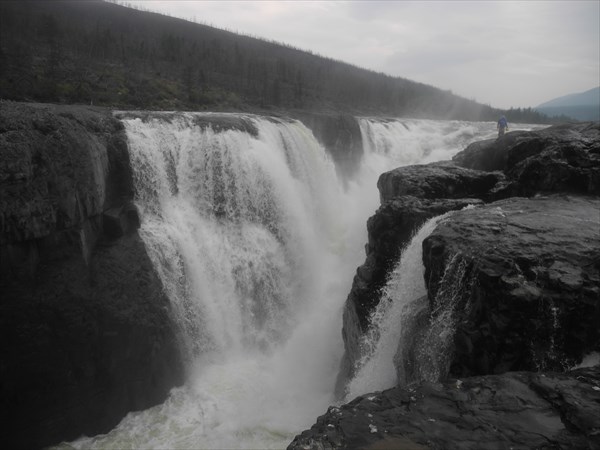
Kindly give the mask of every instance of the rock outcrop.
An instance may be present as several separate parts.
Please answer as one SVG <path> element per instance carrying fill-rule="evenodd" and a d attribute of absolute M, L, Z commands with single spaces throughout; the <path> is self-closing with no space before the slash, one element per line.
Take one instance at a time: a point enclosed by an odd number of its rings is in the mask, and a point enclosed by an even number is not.
<path fill-rule="evenodd" d="M 428 219 L 450 211 L 462 209 L 470 204 L 482 204 L 480 199 L 438 199 L 434 200 L 422 199 L 411 196 L 403 196 L 384 203 L 367 222 L 369 241 L 366 247 L 366 259 L 364 264 L 358 268 L 343 313 L 343 327 L 342 332 L 345 345 L 345 351 L 336 389 L 338 396 L 342 396 L 346 381 L 353 375 L 356 361 L 361 357 L 360 340 L 369 325 L 369 317 L 381 299 L 381 290 L 386 284 L 388 275 L 399 259 L 402 249 L 409 243 L 412 236 Z"/>
<path fill-rule="evenodd" d="M 492 375 L 448 380 L 441 383 L 431 383 L 395 388 L 378 393 L 361 396 L 341 407 L 330 407 L 326 414 L 318 418 L 315 425 L 295 438 L 287 450 L 365 449 L 424 450 L 471 449 L 475 450 L 496 449 L 600 449 L 600 366 L 563 373 L 548 373 L 514 372 L 500 376 Z"/>
<path fill-rule="evenodd" d="M 514 195 L 530 196 L 539 193 L 555 192 L 600 195 L 600 123 L 582 123 L 550 127 L 536 132 L 510 132 L 500 139 L 473 143 L 452 159 L 456 164 L 467 168 L 485 171 L 503 171 L 513 184 Z"/>
<path fill-rule="evenodd" d="M 359 341 L 368 326 L 370 316 L 380 300 L 382 289 L 387 281 L 387 275 L 399 259 L 401 251 L 418 228 L 429 218 L 449 211 L 461 209 L 468 204 L 479 204 L 512 197 L 541 193 L 564 192 L 586 195 L 595 195 L 600 165 L 600 133 L 598 123 L 551 127 L 537 132 L 512 132 L 499 139 L 475 143 L 454 157 L 453 161 L 397 168 L 381 175 L 378 184 L 382 206 L 368 222 L 369 238 L 366 261 L 357 271 L 344 311 L 343 335 L 345 344 L 345 351 L 337 389 L 338 394 L 342 393 L 344 383 L 352 374 L 360 354 Z M 475 370 L 472 364 L 470 370 L 464 368 L 455 373 L 488 373 L 487 369 Z M 509 364 L 511 370 L 533 368 L 529 365 Z M 495 362 L 496 371 L 508 370 L 508 366 Z M 593 218 L 588 216 L 585 223 L 594 225 Z M 582 355 L 572 355 L 566 359 L 576 359 Z M 543 226 L 543 215 L 537 221 Z M 594 211 L 591 202 L 587 207 Z M 497 237 L 492 233 L 492 240 Z"/>
<path fill-rule="evenodd" d="M 449 163 L 401 167 L 381 175 L 378 185 L 382 205 L 367 222 L 368 238 L 365 263 L 359 267 L 353 281 L 352 288 L 345 305 L 342 333 L 345 345 L 345 351 L 336 389 L 338 396 L 342 396 L 345 383 L 352 376 L 356 363 L 361 356 L 360 339 L 367 329 L 370 316 L 381 299 L 381 290 L 386 284 L 388 275 L 398 261 L 402 250 L 410 241 L 415 232 L 430 218 L 471 205 L 481 204 L 497 191 L 501 191 L 506 181 L 504 176 L 501 172 L 488 173 L 457 167 Z"/>
<path fill-rule="evenodd" d="M 575 124 L 534 132 L 512 132 L 497 140 L 474 143 L 450 162 L 400 168 L 382 175 L 378 183 L 382 205 L 368 223 L 369 239 L 366 263 L 358 269 L 344 312 L 345 355 L 337 389 L 339 395 L 362 353 L 358 342 L 369 325 L 369 316 L 379 301 L 387 275 L 399 258 L 401 249 L 429 215 L 424 205 L 434 205 L 439 213 L 462 208 L 451 205 L 478 204 L 477 208 L 459 211 L 440 223 L 423 245 L 429 308 L 414 313 L 419 325 L 412 327 L 411 348 L 398 351 L 395 362 L 411 379 L 444 380 L 447 376 L 466 377 L 459 384 L 471 386 L 489 382 L 498 399 L 498 410 L 511 414 L 511 420 L 489 416 L 490 404 L 471 394 L 465 397 L 452 380 L 441 384 L 422 383 L 364 396 L 339 409 L 333 408 L 309 431 L 298 437 L 290 448 L 509 448 L 600 448 L 599 432 L 600 404 L 597 399 L 599 367 L 589 370 L 595 379 L 589 387 L 578 385 L 580 371 L 562 375 L 552 374 L 510 373 L 517 370 L 561 371 L 581 361 L 583 355 L 600 349 L 600 229 L 598 175 L 600 168 L 600 136 L 598 124 Z M 571 422 L 575 409 L 577 417 L 594 417 L 594 425 Z M 593 401 L 579 402 L 576 397 L 587 391 L 594 395 Z M 418 408 L 416 392 L 421 394 L 426 410 Z M 501 409 L 512 403 L 521 405 L 509 411 Z M 540 388 L 539 380 L 550 383 L 547 388 Z M 412 361 L 399 361 L 407 355 Z"/>
<path fill-rule="evenodd" d="M 107 111 L 81 107 L 64 107 L 1 102 L 0 108 L 0 322 L 2 362 L 0 368 L 0 395 L 4 428 L 3 443 L 12 448 L 37 448 L 76 438 L 80 435 L 106 432 L 130 411 L 146 408 L 163 400 L 171 388 L 182 381 L 183 371 L 168 310 L 168 301 L 138 234 L 139 218 L 132 202 L 133 189 L 125 137 L 120 123 Z"/>
<path fill-rule="evenodd" d="M 423 244 L 423 257 L 426 283 L 432 311 L 442 311 L 446 306 L 453 309 L 447 313 L 456 321 L 450 374 L 461 377 L 476 374 L 500 373 L 517 370 L 563 370 L 580 362 L 585 354 L 600 350 L 600 198 L 553 195 L 548 197 L 513 198 L 455 213 L 450 219 L 439 224 Z M 441 281 L 453 258 L 459 258 L 464 266 L 462 276 L 471 279 L 461 287 L 462 300 L 452 305 L 444 305 L 453 299 L 437 299 Z"/>
<path fill-rule="evenodd" d="M 377 184 L 380 194 L 380 198 L 382 205 L 399 197 L 406 196 L 411 196 L 423 199 L 445 199 L 478 198 L 489 200 L 491 194 L 498 185 L 502 185 L 505 181 L 505 176 L 500 172 L 485 172 L 459 167 L 446 162 L 426 165 L 417 165 L 401 167 L 385 173 L 380 176 Z"/>

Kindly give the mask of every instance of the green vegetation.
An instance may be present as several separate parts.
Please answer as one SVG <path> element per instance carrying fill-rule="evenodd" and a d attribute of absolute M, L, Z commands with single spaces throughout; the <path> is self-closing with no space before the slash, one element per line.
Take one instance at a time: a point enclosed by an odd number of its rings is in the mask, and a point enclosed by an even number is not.
<path fill-rule="evenodd" d="M 157 14 L 137 10 L 102 1 L 19 1 L 0 1 L 0 98 L 23 101 L 91 104 L 126 109 L 193 110 L 292 110 L 333 111 L 362 114 L 479 120 L 494 120 L 503 112 L 424 84 L 367 70 L 287 46 Z M 547 117 L 529 109 L 518 111 L 518 120 L 509 110 L 508 121 L 547 122 Z"/>

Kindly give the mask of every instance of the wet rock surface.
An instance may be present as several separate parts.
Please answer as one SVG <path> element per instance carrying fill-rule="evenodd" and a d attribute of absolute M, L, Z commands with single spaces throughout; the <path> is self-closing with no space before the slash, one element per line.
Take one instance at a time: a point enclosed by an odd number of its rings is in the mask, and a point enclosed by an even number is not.
<path fill-rule="evenodd" d="M 425 383 L 361 396 L 341 407 L 330 407 L 326 414 L 318 418 L 315 425 L 295 438 L 288 450 L 355 449 L 432 449 L 600 449 L 600 366 L 563 373 L 548 373 L 514 372 L 503 375 L 491 375 L 447 380 L 442 383 Z"/>
<path fill-rule="evenodd" d="M 461 378 L 440 383 L 416 382 L 408 388 L 399 387 L 383 392 L 363 396 L 340 408 L 333 408 L 293 442 L 290 448 L 583 448 L 600 448 L 598 383 L 599 365 L 584 372 L 552 373 L 576 365 L 586 353 L 600 350 L 600 201 L 598 187 L 600 144 L 599 125 L 587 123 L 553 127 L 535 132 L 513 132 L 500 139 L 474 143 L 454 158 L 454 168 L 448 162 L 400 168 L 382 175 L 378 184 L 383 205 L 370 220 L 366 263 L 358 270 L 344 312 L 345 355 L 337 389 L 338 396 L 344 394 L 344 387 L 362 353 L 358 345 L 380 296 L 388 272 L 399 259 L 400 251 L 423 221 L 423 204 L 437 203 L 440 214 L 449 201 L 478 204 L 477 208 L 459 211 L 440 223 L 423 245 L 429 308 L 415 315 L 420 325 L 406 352 L 411 361 L 394 361 L 418 376 L 409 379 L 447 379 L 448 375 Z M 430 354 L 439 354 L 438 361 L 431 361 Z M 542 372 L 511 372 L 519 369 Z"/>
<path fill-rule="evenodd" d="M 461 209 L 471 204 L 482 204 L 480 199 L 446 199 L 436 200 L 420 199 L 409 195 L 385 202 L 369 220 L 367 224 L 369 239 L 366 249 L 367 258 L 364 264 L 358 268 L 344 311 L 344 326 L 342 331 L 345 344 L 345 353 L 343 358 L 337 391 L 341 395 L 345 381 L 352 376 L 355 363 L 360 356 L 359 342 L 361 337 L 368 327 L 370 315 L 380 301 L 381 290 L 386 284 L 388 274 L 398 261 L 402 250 L 410 241 L 413 235 L 428 219 L 447 212 Z"/>
<path fill-rule="evenodd" d="M 382 174 L 377 183 L 382 204 L 399 197 L 407 195 L 425 199 L 489 198 L 489 191 L 505 180 L 505 176 L 500 172 L 485 172 L 469 169 L 448 164 L 432 164 L 430 165 L 417 165 L 401 167 Z"/>
<path fill-rule="evenodd" d="M 453 158 L 454 163 L 462 167 L 485 171 L 502 171 L 514 184 L 515 195 L 529 196 L 539 193 L 558 192 L 600 195 L 600 123 L 591 123 L 571 124 L 555 126 L 534 132 L 512 132 L 499 139 L 473 143 Z"/>
<path fill-rule="evenodd" d="M 448 162 L 401 167 L 382 174 L 378 182 L 382 205 L 368 222 L 369 238 L 365 263 L 358 269 L 344 311 L 343 335 L 346 349 L 336 391 L 341 394 L 344 383 L 353 372 L 355 363 L 360 355 L 359 340 L 369 325 L 369 317 L 379 302 L 382 288 L 387 281 L 387 275 L 399 259 L 402 249 L 410 240 L 414 232 L 428 219 L 448 211 L 461 209 L 468 204 L 480 204 L 532 192 L 561 192 L 566 188 L 563 182 L 553 183 L 554 176 L 538 163 L 547 160 L 567 165 L 566 174 L 585 168 L 584 185 L 593 187 L 596 172 L 600 169 L 600 135 L 598 124 L 587 123 L 553 127 L 535 132 L 512 132 L 499 139 L 473 143 L 454 158 L 455 166 Z M 544 237 L 545 213 L 538 210 L 537 226 L 542 227 L 535 232 Z M 528 364 L 491 364 L 500 372 L 500 367 L 531 368 L 534 363 Z M 496 239 L 500 225 L 495 224 L 493 229 L 481 227 L 481 231 L 489 234 L 490 240 Z M 549 253 L 561 250 L 570 243 L 565 241 L 548 248 Z M 536 168 L 540 169 L 538 175 L 530 179 L 523 174 L 532 172 Z M 522 242 L 517 240 L 507 249 L 521 249 Z M 486 373 L 491 363 L 484 363 L 485 368 L 472 373 Z M 591 202 L 586 205 L 591 213 L 598 210 Z M 593 218 L 588 214 L 586 223 L 594 226 Z M 588 187 L 577 192 L 589 195 Z M 543 247 L 546 243 L 543 238 L 536 245 Z M 520 234 L 514 232 L 506 242 Z M 550 213 L 553 205 L 547 205 Z M 564 155 L 579 155 L 568 158 Z"/>
<path fill-rule="evenodd" d="M 466 304 L 456 305 L 455 353 L 450 373 L 457 376 L 505 372 L 511 370 L 562 370 L 579 362 L 586 353 L 600 350 L 600 199 L 591 197 L 555 196 L 507 199 L 476 208 L 457 212 L 448 220 L 441 223 L 423 243 L 423 255 L 426 282 L 432 309 L 444 306 L 433 304 L 449 260 L 457 255 L 462 258 L 473 281 L 465 298 Z"/>
<path fill-rule="evenodd" d="M 82 434 L 91 435 L 107 431 L 130 411 L 146 408 L 163 400 L 171 387 L 182 381 L 182 367 L 168 311 L 168 301 L 137 232 L 139 218 L 132 202 L 133 188 L 125 138 L 121 125 L 108 111 L 83 107 L 24 104 L 1 102 L 0 110 L 0 324 L 2 361 L 0 368 L 1 419 L 5 427 L 3 442 L 12 448 L 37 448 L 76 438 Z"/>
<path fill-rule="evenodd" d="M 357 119 L 353 116 L 341 114 L 335 114 L 300 112 L 292 112 L 291 115 L 299 120 L 311 130 L 316 138 L 325 148 L 335 161 L 336 169 L 340 175 L 344 178 L 352 175 L 359 168 L 363 152 L 362 134 Z"/>
<path fill-rule="evenodd" d="M 402 250 L 410 241 L 414 233 L 430 218 L 471 205 L 479 205 L 490 196 L 489 192 L 506 181 L 502 173 L 488 173 L 466 169 L 442 163 L 401 167 L 389 172 L 382 174 L 378 182 L 382 204 L 367 223 L 369 241 L 366 247 L 366 261 L 357 270 L 352 287 L 344 308 L 343 331 L 345 350 L 336 389 L 337 395 L 342 397 L 345 383 L 353 374 L 355 365 L 360 357 L 359 343 L 369 324 L 370 316 L 381 299 L 381 290 L 386 284 L 388 275 L 400 258 Z"/>

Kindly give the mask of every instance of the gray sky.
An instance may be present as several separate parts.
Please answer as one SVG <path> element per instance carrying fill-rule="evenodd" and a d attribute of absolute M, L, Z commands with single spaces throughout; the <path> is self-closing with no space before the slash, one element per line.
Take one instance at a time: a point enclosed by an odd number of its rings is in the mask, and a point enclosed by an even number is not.
<path fill-rule="evenodd" d="M 600 84 L 600 1 L 434 1 L 264 1 L 128 0 L 146 9 L 200 22 L 237 32 L 277 41 L 366 68 L 452 90 L 456 94 L 501 108 L 534 106 L 557 97 L 590 89 Z"/>

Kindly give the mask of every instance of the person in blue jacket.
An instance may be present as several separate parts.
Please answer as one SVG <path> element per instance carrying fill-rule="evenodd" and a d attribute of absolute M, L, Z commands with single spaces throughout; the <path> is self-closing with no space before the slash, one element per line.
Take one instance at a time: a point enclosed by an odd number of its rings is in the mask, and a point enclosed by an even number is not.
<path fill-rule="evenodd" d="M 497 126 L 498 132 L 498 138 L 502 137 L 504 134 L 508 129 L 508 125 L 507 120 L 504 115 L 498 120 Z"/>

